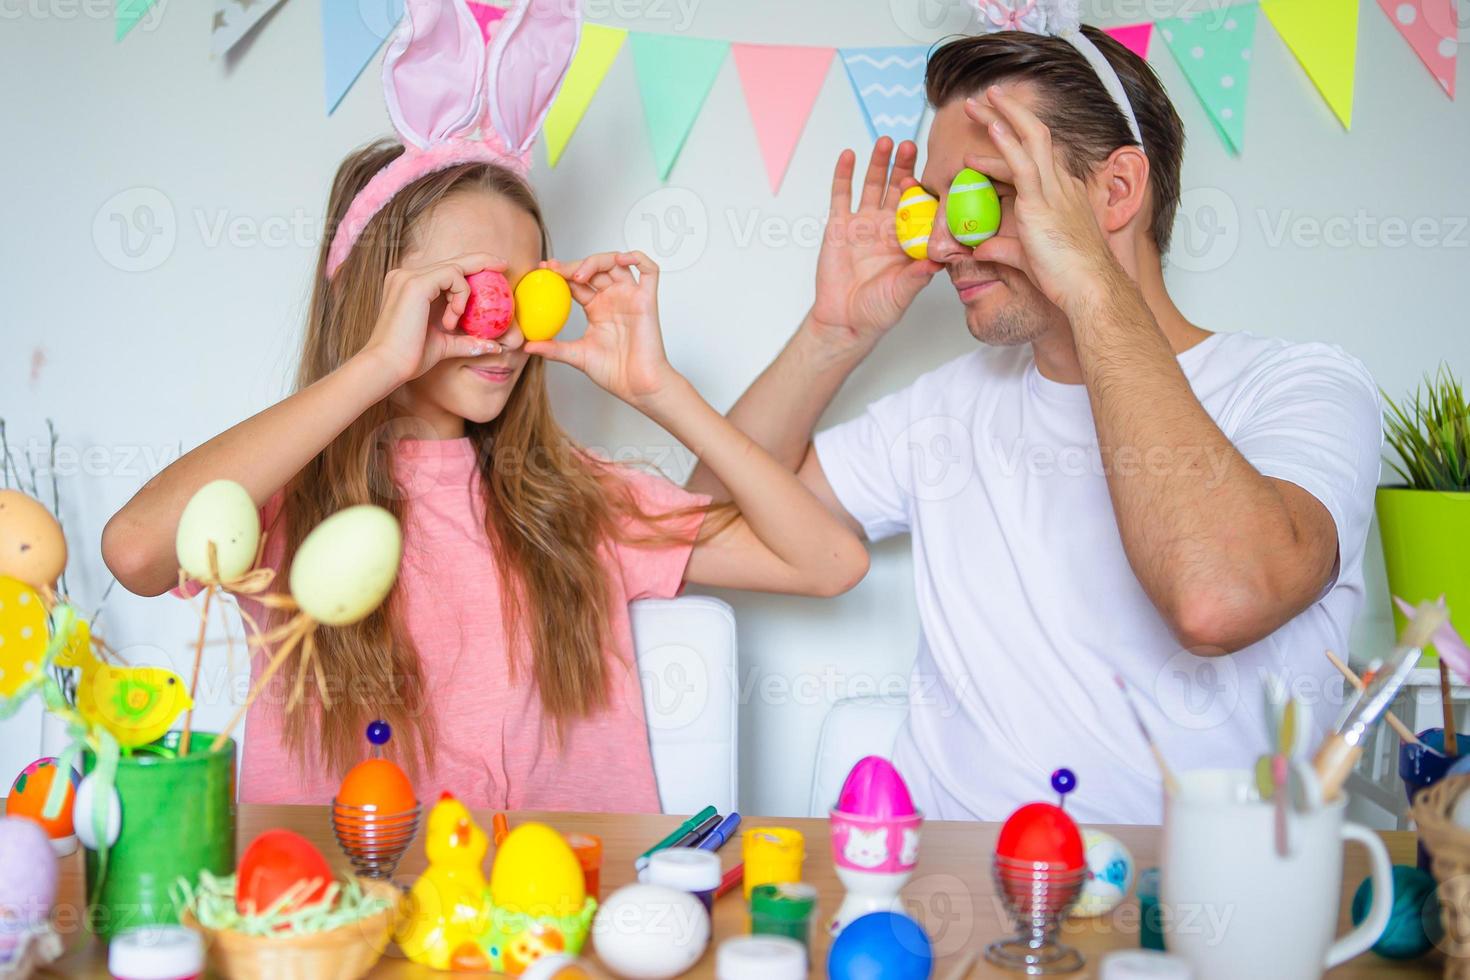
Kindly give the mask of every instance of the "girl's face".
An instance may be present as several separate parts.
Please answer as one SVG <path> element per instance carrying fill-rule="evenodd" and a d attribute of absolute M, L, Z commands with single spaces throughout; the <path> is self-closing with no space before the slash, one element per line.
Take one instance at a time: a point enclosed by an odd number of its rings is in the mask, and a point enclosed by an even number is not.
<path fill-rule="evenodd" d="M 479 251 L 504 258 L 509 265 L 504 274 L 512 285 L 540 263 L 541 237 L 536 221 L 530 214 L 496 193 L 474 190 L 451 194 L 434 206 L 415 228 L 415 244 L 404 252 L 403 267 L 423 267 Z M 499 417 L 524 369 L 528 356 L 522 349 L 524 339 L 516 323 L 497 341 L 505 348 L 501 353 L 443 360 L 400 391 L 413 415 L 429 423 L 440 439 L 463 436 L 465 421 L 484 423 Z M 438 329 L 447 300 L 442 297 L 432 307 L 426 329 Z"/>

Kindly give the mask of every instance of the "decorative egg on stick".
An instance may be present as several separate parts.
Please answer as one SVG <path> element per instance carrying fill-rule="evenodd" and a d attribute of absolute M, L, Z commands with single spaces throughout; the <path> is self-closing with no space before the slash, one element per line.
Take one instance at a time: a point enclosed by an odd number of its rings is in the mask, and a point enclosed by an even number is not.
<path fill-rule="evenodd" d="M 314 634 L 320 626 L 343 626 L 358 622 L 376 610 L 387 597 L 396 579 L 402 554 L 402 534 L 397 520 L 384 508 L 367 504 L 349 507 L 332 514 L 315 527 L 300 544 L 289 571 L 290 596 L 268 595 L 259 598 L 263 605 L 295 614 L 290 620 L 263 635 L 250 638 L 253 645 L 276 648 L 242 704 L 216 737 L 210 751 L 219 751 L 256 698 L 293 653 L 299 652 L 295 685 L 285 707 L 288 712 L 300 705 L 315 651 Z M 325 704 L 330 705 L 329 694 L 317 664 L 318 691 Z"/>
<path fill-rule="evenodd" d="M 193 495 L 182 512 L 176 534 L 176 556 L 179 564 L 181 590 L 189 579 L 204 586 L 200 623 L 188 693 L 190 702 L 179 744 L 179 755 L 187 755 L 191 749 L 193 700 L 196 696 L 211 603 L 218 589 L 247 594 L 262 591 L 274 578 L 271 570 L 252 571 L 258 563 L 263 545 L 259 513 L 253 499 L 242 485 L 223 478 L 206 484 Z"/>
<path fill-rule="evenodd" d="M 194 706 L 181 676 L 167 668 L 148 666 L 118 666 L 104 662 L 95 654 L 89 624 L 79 620 L 71 641 L 54 659 L 57 666 L 79 669 L 76 691 L 76 708 L 82 719 L 111 733 L 121 748 L 129 750 L 152 743 L 168 732 L 180 715 Z"/>
<path fill-rule="evenodd" d="M 0 575 L 21 582 L 50 599 L 55 585 L 66 565 L 68 554 L 66 542 L 59 522 L 39 501 L 17 490 L 0 490 Z"/>

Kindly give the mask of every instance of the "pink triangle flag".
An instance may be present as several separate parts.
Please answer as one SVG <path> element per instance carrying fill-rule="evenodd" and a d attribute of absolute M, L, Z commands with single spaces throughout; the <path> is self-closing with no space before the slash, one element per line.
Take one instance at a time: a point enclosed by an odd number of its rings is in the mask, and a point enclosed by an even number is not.
<path fill-rule="evenodd" d="M 1429 70 L 1443 90 L 1454 99 L 1458 26 L 1455 0 L 1378 0 L 1378 4 Z"/>
<path fill-rule="evenodd" d="M 469 0 L 467 6 L 479 25 L 483 36 L 487 43 L 491 40 L 494 25 L 505 17 L 507 8 L 479 2 L 475 0 Z"/>
<path fill-rule="evenodd" d="M 796 145 L 824 81 L 834 53 L 834 48 L 774 45 L 734 44 L 732 50 L 773 192 L 778 190 Z"/>
<path fill-rule="evenodd" d="M 1150 42 L 1153 28 L 1153 24 L 1147 22 L 1139 24 L 1105 28 L 1104 32 L 1122 44 L 1141 58 L 1147 60 Z"/>

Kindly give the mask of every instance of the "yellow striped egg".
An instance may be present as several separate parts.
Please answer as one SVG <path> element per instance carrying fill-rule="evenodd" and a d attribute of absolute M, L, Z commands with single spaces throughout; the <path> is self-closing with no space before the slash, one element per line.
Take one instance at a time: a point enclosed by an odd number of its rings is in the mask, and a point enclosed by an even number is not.
<path fill-rule="evenodd" d="M 895 225 L 899 244 L 903 251 L 912 258 L 921 260 L 927 258 L 927 245 L 938 207 L 938 200 L 922 186 L 912 186 L 901 193 L 895 218 Z"/>

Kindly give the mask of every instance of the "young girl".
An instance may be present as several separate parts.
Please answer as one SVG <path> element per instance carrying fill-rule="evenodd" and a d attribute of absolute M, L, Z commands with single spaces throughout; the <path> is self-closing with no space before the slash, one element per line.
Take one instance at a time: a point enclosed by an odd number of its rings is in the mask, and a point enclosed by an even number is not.
<path fill-rule="evenodd" d="M 631 599 L 675 596 L 685 583 L 818 595 L 841 593 L 866 573 L 866 550 L 794 477 L 710 408 L 664 358 L 656 302 L 658 268 L 640 253 L 601 254 L 571 265 L 550 262 L 546 228 L 520 164 L 556 86 L 517 94 L 502 80 L 490 113 L 453 101 L 454 57 L 482 56 L 463 76 L 480 80 L 531 56 L 562 71 L 571 51 L 561 0 L 538 12 L 512 8 L 487 51 L 462 1 L 410 0 L 408 17 L 384 61 L 390 108 L 408 147 L 379 142 L 347 157 L 331 191 L 328 229 L 337 233 L 322 249 L 295 394 L 188 453 L 152 480 L 107 524 L 103 555 L 122 585 L 139 594 L 160 594 L 176 582 L 175 529 L 185 503 L 205 482 L 226 477 L 245 485 L 263 511 L 267 564 L 283 571 L 312 526 L 344 506 L 370 501 L 391 509 L 403 522 L 404 554 L 398 579 L 385 607 L 357 625 L 317 631 L 318 654 L 330 695 L 286 711 L 295 673 L 289 663 L 248 712 L 240 784 L 241 801 L 327 803 L 346 768 L 365 756 L 364 725 L 378 716 L 394 724 L 394 750 L 426 799 L 446 787 L 475 807 L 655 811 L 658 807 L 627 609 Z M 545 360 L 566 362 L 670 431 L 726 483 L 736 509 L 706 518 L 709 502 L 653 476 L 596 460 L 573 444 L 553 419 L 546 390 Z M 588 325 L 577 341 L 526 343 L 515 326 L 496 342 L 456 333 L 473 272 L 497 268 L 512 282 L 540 264 L 566 275 Z M 469 140 L 445 120 L 479 120 L 484 141 Z M 271 614 L 256 604 L 252 612 L 268 630 Z M 258 673 L 270 651 L 257 651 L 251 667 Z"/>

